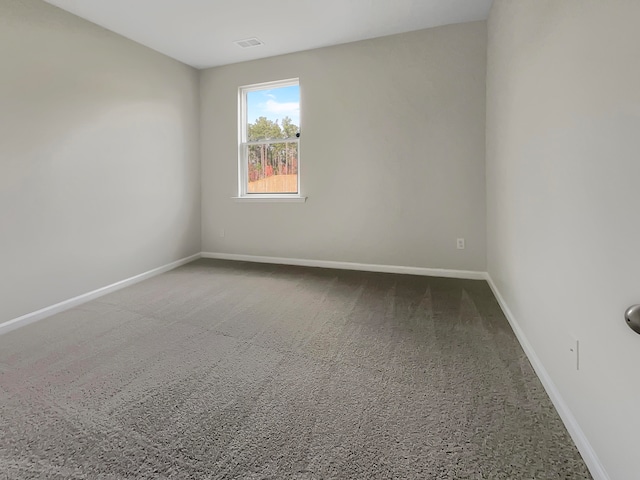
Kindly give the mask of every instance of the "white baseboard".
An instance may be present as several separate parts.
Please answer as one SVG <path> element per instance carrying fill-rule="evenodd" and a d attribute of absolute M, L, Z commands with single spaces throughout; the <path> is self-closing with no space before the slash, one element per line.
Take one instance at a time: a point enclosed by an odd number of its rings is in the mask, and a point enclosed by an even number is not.
<path fill-rule="evenodd" d="M 355 263 L 334 261 L 301 259 L 280 257 L 273 257 L 223 253 L 203 252 L 201 254 L 202 258 L 206 258 L 276 264 L 301 266 L 363 271 L 417 275 L 479 280 L 484 280 L 486 276 L 485 272 L 431 268 L 387 265 Z"/>
<path fill-rule="evenodd" d="M 549 375 L 505 301 L 490 275 L 486 273 L 486 279 L 509 323 L 523 349 L 563 422 L 595 480 L 611 480 L 590 443 Z"/>
<path fill-rule="evenodd" d="M 0 324 L 0 335 L 15 329 L 64 311 L 87 302 L 94 299 L 123 288 L 168 271 L 202 257 L 200 253 L 190 256 L 126 279 L 58 303 L 24 315 Z"/>

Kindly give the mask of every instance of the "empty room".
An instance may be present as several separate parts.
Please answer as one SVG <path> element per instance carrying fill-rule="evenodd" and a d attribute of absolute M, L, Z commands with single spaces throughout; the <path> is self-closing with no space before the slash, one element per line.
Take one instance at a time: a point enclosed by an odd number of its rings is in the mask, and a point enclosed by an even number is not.
<path fill-rule="evenodd" d="M 625 0 L 0 0 L 0 479 L 375 479 L 638 480 L 640 365 L 640 1 Z"/>

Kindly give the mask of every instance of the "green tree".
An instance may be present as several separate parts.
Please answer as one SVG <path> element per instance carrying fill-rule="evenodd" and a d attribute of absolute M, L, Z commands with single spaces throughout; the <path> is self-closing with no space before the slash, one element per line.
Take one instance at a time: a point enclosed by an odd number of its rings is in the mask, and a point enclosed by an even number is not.
<path fill-rule="evenodd" d="M 249 180 L 252 181 L 266 175 L 267 167 L 271 162 L 269 161 L 270 153 L 270 144 L 249 146 Z M 264 117 L 260 117 L 252 124 L 248 124 L 247 137 L 248 141 L 255 141 L 275 139 L 282 137 L 282 132 L 278 123 Z"/>
<path fill-rule="evenodd" d="M 285 116 L 282 120 L 282 129 L 284 138 L 294 138 L 299 131 L 299 127 L 293 124 L 291 117 Z"/>
<path fill-rule="evenodd" d="M 276 139 L 282 138 L 282 131 L 277 121 L 270 120 L 265 117 L 259 117 L 254 124 L 248 124 L 248 141 L 254 141 Z"/>
<path fill-rule="evenodd" d="M 279 166 L 279 172 L 289 174 L 297 173 L 297 158 L 298 156 L 297 145 L 289 143 L 290 144 L 282 144 L 281 156 Z M 295 125 L 290 117 L 286 116 L 282 119 L 282 129 L 284 138 L 295 138 L 299 131 L 299 127 Z"/>
<path fill-rule="evenodd" d="M 253 145 L 249 146 L 249 182 L 274 174 L 297 173 L 297 149 L 286 143 L 271 143 L 269 144 Z M 247 135 L 247 141 L 272 140 L 294 138 L 298 132 L 298 128 L 289 117 L 283 117 L 281 127 L 278 121 L 273 121 L 260 116 L 253 124 L 248 124 Z"/>

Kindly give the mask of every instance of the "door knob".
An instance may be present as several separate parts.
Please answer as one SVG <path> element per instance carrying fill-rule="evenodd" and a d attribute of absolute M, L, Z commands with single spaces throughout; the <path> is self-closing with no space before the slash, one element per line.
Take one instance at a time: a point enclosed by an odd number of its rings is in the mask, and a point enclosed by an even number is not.
<path fill-rule="evenodd" d="M 640 304 L 629 307 L 625 312 L 625 318 L 628 325 L 631 329 L 640 334 Z"/>

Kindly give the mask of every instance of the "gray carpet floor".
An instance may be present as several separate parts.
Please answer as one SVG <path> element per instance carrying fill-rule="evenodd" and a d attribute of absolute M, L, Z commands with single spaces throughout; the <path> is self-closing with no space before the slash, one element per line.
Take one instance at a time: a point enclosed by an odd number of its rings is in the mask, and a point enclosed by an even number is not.
<path fill-rule="evenodd" d="M 207 260 L 200 260 L 0 337 L 0 478 L 95 479 L 159 478 L 192 479 L 588 479 L 590 475 L 513 334 L 486 282 Z"/>

